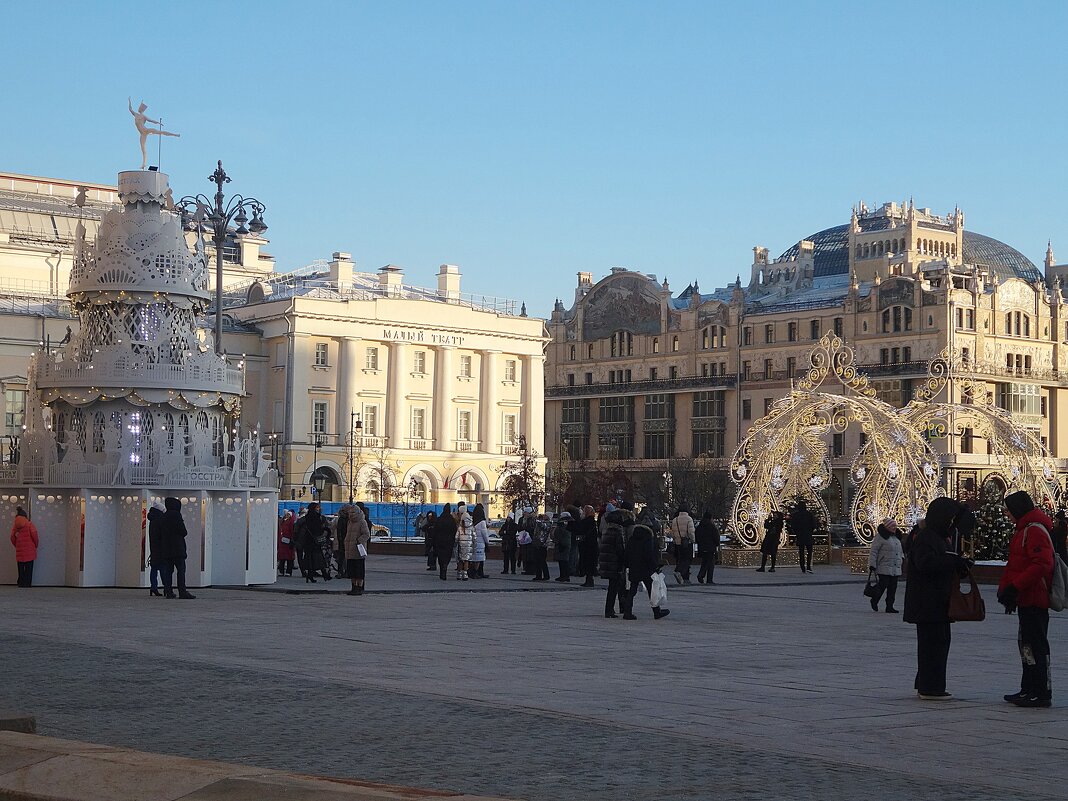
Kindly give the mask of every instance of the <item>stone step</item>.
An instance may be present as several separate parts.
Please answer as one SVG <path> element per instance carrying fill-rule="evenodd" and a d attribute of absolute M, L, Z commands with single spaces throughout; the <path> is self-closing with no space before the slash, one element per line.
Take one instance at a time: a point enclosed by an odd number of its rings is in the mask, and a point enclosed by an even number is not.
<path fill-rule="evenodd" d="M 349 779 L 332 779 L 298 775 L 247 766 L 155 754 L 7 731 L 0 732 L 0 801 L 142 801 L 148 797 L 156 801 L 362 801 L 422 801 L 426 799 L 449 799 L 453 801 L 506 801 L 471 795 L 382 784 Z"/>

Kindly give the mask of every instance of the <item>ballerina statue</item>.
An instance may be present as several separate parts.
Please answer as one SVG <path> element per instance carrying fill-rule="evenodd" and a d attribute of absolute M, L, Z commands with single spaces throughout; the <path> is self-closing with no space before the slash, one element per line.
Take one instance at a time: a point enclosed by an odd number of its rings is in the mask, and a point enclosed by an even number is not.
<path fill-rule="evenodd" d="M 149 118 L 144 112 L 149 107 L 141 101 L 136 112 L 132 105 L 132 99 L 128 97 L 128 106 L 140 136 L 140 147 L 142 155 L 142 161 L 141 170 L 145 170 L 147 162 L 146 143 L 148 135 L 180 137 L 180 134 L 163 130 L 161 121 Z M 148 122 L 162 127 L 156 129 L 148 127 Z"/>

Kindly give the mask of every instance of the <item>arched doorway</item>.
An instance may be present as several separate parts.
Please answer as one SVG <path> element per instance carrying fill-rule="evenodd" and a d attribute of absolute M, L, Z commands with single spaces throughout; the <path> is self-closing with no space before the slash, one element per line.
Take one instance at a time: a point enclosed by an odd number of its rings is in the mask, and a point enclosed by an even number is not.
<path fill-rule="evenodd" d="M 316 501 L 337 501 L 342 500 L 341 495 L 340 478 L 337 472 L 333 468 L 326 466 L 318 466 L 312 473 L 310 480 L 313 495 Z M 323 487 L 321 493 L 313 490 L 321 479 Z"/>

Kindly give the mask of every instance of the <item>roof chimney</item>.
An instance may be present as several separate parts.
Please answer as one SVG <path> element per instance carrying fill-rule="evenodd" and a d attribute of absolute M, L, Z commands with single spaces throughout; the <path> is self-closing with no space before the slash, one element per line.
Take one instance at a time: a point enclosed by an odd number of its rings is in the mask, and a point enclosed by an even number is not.
<path fill-rule="evenodd" d="M 438 280 L 438 293 L 440 297 L 448 301 L 459 299 L 460 293 L 460 281 L 461 275 L 459 267 L 455 265 L 444 264 L 439 267 Z"/>
<path fill-rule="evenodd" d="M 400 296 L 403 283 L 403 268 L 390 264 L 379 269 L 378 273 L 380 289 L 388 296 Z"/>
<path fill-rule="evenodd" d="M 329 263 L 329 280 L 337 286 L 339 290 L 350 288 L 353 282 L 353 273 L 355 265 L 352 260 L 351 254 L 346 252 L 333 252 L 332 259 Z"/>

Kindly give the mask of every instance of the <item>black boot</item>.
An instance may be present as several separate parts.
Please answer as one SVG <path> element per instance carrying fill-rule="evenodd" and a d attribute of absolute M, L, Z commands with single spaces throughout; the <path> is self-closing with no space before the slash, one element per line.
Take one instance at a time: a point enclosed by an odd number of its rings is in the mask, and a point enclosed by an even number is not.
<path fill-rule="evenodd" d="M 654 619 L 660 619 L 669 615 L 670 611 L 671 610 L 663 609 L 659 607 L 654 607 L 653 609 Z"/>

